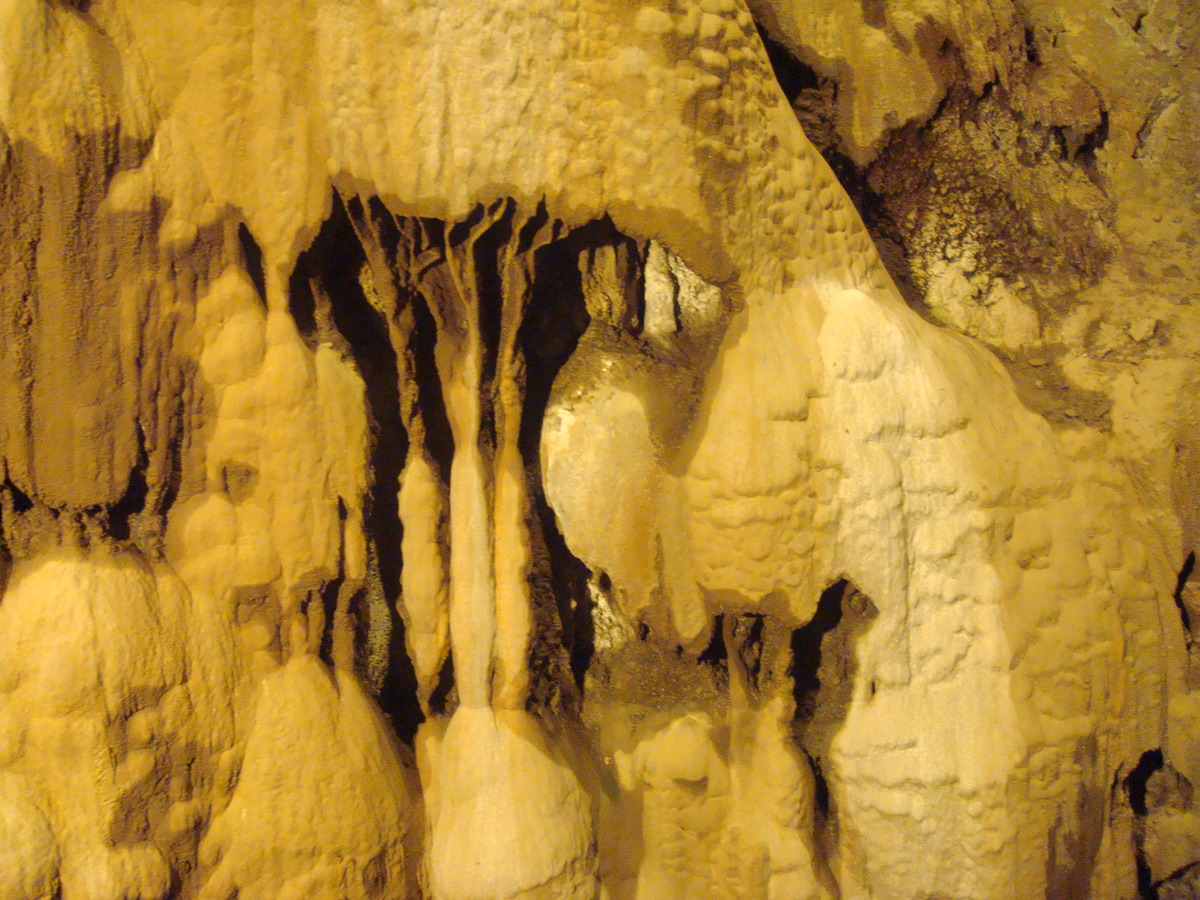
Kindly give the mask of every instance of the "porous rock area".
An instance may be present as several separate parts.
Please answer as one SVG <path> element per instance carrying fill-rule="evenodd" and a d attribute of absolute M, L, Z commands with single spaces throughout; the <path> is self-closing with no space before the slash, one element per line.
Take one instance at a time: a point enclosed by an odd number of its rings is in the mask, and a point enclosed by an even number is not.
<path fill-rule="evenodd" d="M 1200 893 L 1200 319 L 1200 16 L 1190 0 L 905 0 L 524 0 L 207 0 L 9 0 L 0 18 L 0 900 L 503 900 L 1189 898 Z"/>

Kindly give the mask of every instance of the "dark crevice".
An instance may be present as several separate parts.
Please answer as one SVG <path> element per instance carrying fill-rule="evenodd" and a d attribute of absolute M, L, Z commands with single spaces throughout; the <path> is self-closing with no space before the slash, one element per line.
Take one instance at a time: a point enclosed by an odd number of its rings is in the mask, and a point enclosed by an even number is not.
<path fill-rule="evenodd" d="M 478 281 L 479 321 L 483 351 L 482 384 L 493 384 L 496 376 L 497 349 L 500 339 L 502 308 L 504 300 L 502 280 L 499 268 L 499 258 L 509 240 L 513 240 L 511 216 L 506 216 L 485 232 L 473 245 L 474 263 Z M 495 445 L 494 403 L 483 403 L 481 410 L 481 432 L 489 447 Z M 450 232 L 453 238 L 459 232 L 457 227 Z"/>
<path fill-rule="evenodd" d="M 301 254 L 300 262 L 294 270 L 289 280 L 288 298 L 289 312 L 300 334 L 310 349 L 315 349 L 318 339 L 316 317 L 316 304 L 309 278 L 309 270 L 302 264 L 308 262 L 307 254 Z"/>
<path fill-rule="evenodd" d="M 758 25 L 758 33 L 761 40 L 778 83 L 789 101 L 793 101 L 802 91 L 820 88 L 822 80 L 815 70 L 794 57 L 784 45 L 772 38 L 762 26 Z"/>
<path fill-rule="evenodd" d="M 829 787 L 820 766 L 815 758 L 806 752 L 803 753 L 811 770 L 813 778 L 813 795 L 814 811 L 819 815 L 822 824 L 830 818 L 831 804 Z"/>
<path fill-rule="evenodd" d="M 826 588 L 819 597 L 811 620 L 791 633 L 791 672 L 795 702 L 793 728 L 799 745 L 808 761 L 812 774 L 814 829 L 820 855 L 826 858 L 836 854 L 839 841 L 836 800 L 826 774 L 831 772 L 830 749 L 845 721 L 858 683 L 862 677 L 858 651 L 859 639 L 871 626 L 879 612 L 871 600 L 847 579 L 840 579 Z"/>
<path fill-rule="evenodd" d="M 549 583 L 558 608 L 563 644 L 568 654 L 571 672 L 577 688 L 582 689 L 585 677 L 595 651 L 595 634 L 593 620 L 593 607 L 588 587 L 590 569 L 570 552 L 542 492 L 534 491 L 536 511 L 548 557 Z"/>
<path fill-rule="evenodd" d="M 710 642 L 704 651 L 698 656 L 698 662 L 705 664 L 719 667 L 726 664 L 728 656 L 724 635 L 724 626 L 725 618 L 724 614 L 718 614 L 715 619 Z"/>
<path fill-rule="evenodd" d="M 1168 885 L 1172 882 L 1179 882 L 1188 877 L 1194 874 L 1200 874 L 1200 861 L 1193 861 L 1180 867 L 1164 878 L 1154 883 L 1153 886 L 1156 898 L 1161 888 Z M 1190 885 L 1193 889 L 1198 886 L 1200 882 L 1193 881 Z M 1195 894 L 1189 894 L 1189 896 L 1195 896 Z"/>
<path fill-rule="evenodd" d="M 793 632 L 792 641 L 794 690 L 797 717 L 810 718 L 815 710 L 818 693 L 821 687 L 819 672 L 822 656 L 822 644 L 826 635 L 838 626 L 842 617 L 842 602 L 848 583 L 844 580 L 840 580 L 822 592 L 813 617 L 807 624 Z"/>
<path fill-rule="evenodd" d="M 532 514 L 530 529 L 535 559 L 533 576 L 535 605 L 555 608 L 557 623 L 547 623 L 551 631 L 558 630 L 558 644 L 565 652 L 576 691 L 581 690 L 594 653 L 593 605 L 588 585 L 592 575 L 588 567 L 572 553 L 559 529 L 557 519 L 547 503 L 541 483 L 536 449 L 526 449 L 531 442 L 535 448 L 550 388 L 542 388 L 542 381 L 553 381 L 553 373 L 544 368 L 545 361 L 532 357 L 527 349 L 528 382 L 537 388 L 531 392 L 527 390 L 522 422 L 522 457 L 529 462 L 526 468 Z"/>
<path fill-rule="evenodd" d="M 748 687 L 757 694 L 765 674 L 763 670 L 763 658 L 765 619 L 763 615 L 755 614 L 746 614 L 723 620 L 723 625 L 727 633 L 724 639 L 728 653 L 732 655 L 744 675 Z"/>
<path fill-rule="evenodd" d="M 318 651 L 319 657 L 329 665 L 333 666 L 333 624 L 335 616 L 338 595 L 343 581 L 341 577 L 323 585 L 318 597 L 310 597 L 308 604 L 321 603 L 324 616 L 325 626 L 322 633 Z"/>
<path fill-rule="evenodd" d="M 451 714 L 457 706 L 458 702 L 454 676 L 453 658 L 448 653 L 439 673 L 438 681 L 431 694 L 429 700 L 430 709 L 433 714 L 447 716 Z"/>
<path fill-rule="evenodd" d="M 1026 26 L 1024 30 L 1024 50 L 1026 61 L 1032 64 L 1038 65 L 1042 63 L 1036 42 L 1034 28 Z"/>
<path fill-rule="evenodd" d="M 1124 780 L 1124 784 L 1129 804 L 1135 816 L 1140 820 L 1147 816 L 1149 811 L 1147 801 L 1148 788 L 1151 777 L 1163 769 L 1164 757 L 1161 747 L 1144 752 L 1136 765 Z M 1135 856 L 1139 897 L 1143 900 L 1158 900 L 1158 890 L 1153 881 L 1152 872 L 1144 850 L 1143 842 L 1144 826 L 1139 820 L 1134 826 Z"/>
<path fill-rule="evenodd" d="M 830 810 L 834 802 L 821 774 L 821 767 L 828 762 L 829 749 L 844 723 L 853 699 L 855 688 L 861 677 L 857 646 L 860 638 L 871 626 L 879 611 L 871 600 L 846 579 L 833 584 L 822 593 L 812 618 L 806 625 L 793 631 L 791 638 L 793 688 L 795 697 L 795 717 L 793 725 L 802 748 L 813 762 L 817 808 L 825 807 L 827 838 L 833 826 Z"/>
<path fill-rule="evenodd" d="M 184 430 L 185 415 L 182 410 L 176 410 L 171 415 L 168 427 L 160 430 L 160 439 L 165 445 L 164 457 L 165 461 L 164 471 L 159 475 L 159 483 L 154 486 L 156 495 L 153 501 L 154 513 L 164 516 L 172 509 L 182 487 L 184 467 L 183 463 L 186 441 Z"/>
<path fill-rule="evenodd" d="M 390 653 L 378 700 L 402 739 L 410 741 L 422 717 L 417 701 L 416 676 L 403 645 L 404 626 L 394 606 L 400 592 L 401 554 L 401 528 L 398 505 L 400 477 L 407 451 L 407 435 L 401 421 L 397 360 L 384 316 L 367 300 L 358 277 L 366 258 L 340 197 L 335 197 L 331 214 L 309 249 L 302 254 L 292 277 L 291 306 L 298 327 L 310 343 L 327 342 L 341 350 L 353 361 L 365 385 L 365 400 L 371 433 L 369 467 L 371 482 L 365 502 L 364 523 L 374 554 L 373 576 L 377 579 L 390 622 Z M 356 630 L 360 632 L 370 624 L 362 605 L 368 593 L 361 589 L 354 599 Z"/>
<path fill-rule="evenodd" d="M 542 248 L 535 257 L 532 297 L 521 328 L 521 341 L 526 360 L 525 394 L 520 445 L 522 457 L 538 462 L 543 418 L 557 374 L 571 356 L 590 322 L 584 299 L 578 260 L 580 251 L 594 241 L 606 241 L 608 237 L 596 222 L 576 230 L 566 238 Z"/>
<path fill-rule="evenodd" d="M 858 167 L 849 157 L 834 147 L 822 148 L 822 154 L 855 207 L 873 234 L 882 233 L 886 217 L 884 198 L 870 186 L 867 171 Z M 929 121 L 935 121 L 941 110 L 939 106 L 939 111 L 932 116 Z"/>
<path fill-rule="evenodd" d="M 265 303 L 266 293 L 265 273 L 262 250 L 251 234 L 247 226 L 243 223 L 238 225 L 238 239 L 246 272 L 252 281 L 261 300 Z"/>
<path fill-rule="evenodd" d="M 139 424 L 137 428 L 138 458 L 130 474 L 126 490 L 120 501 L 107 509 L 108 532 L 116 541 L 129 541 L 133 536 L 132 518 L 145 510 L 149 489 L 145 474 L 149 464 L 144 431 Z"/>
<path fill-rule="evenodd" d="M 1196 559 L 1196 554 L 1193 550 L 1187 556 L 1177 578 L 1176 586 L 1173 594 L 1173 598 L 1180 615 L 1186 640 L 1190 646 L 1193 641 L 1192 627 L 1189 614 L 1183 596 L 1185 588 L 1194 571 Z"/>
<path fill-rule="evenodd" d="M 436 325 L 432 314 L 419 294 L 412 297 L 414 324 L 412 337 L 409 343 L 417 385 L 416 404 L 424 429 L 424 448 L 443 482 L 447 484 L 454 451 L 454 443 L 435 361 Z"/>
<path fill-rule="evenodd" d="M 551 531 L 545 530 L 541 513 L 544 502 L 532 499 L 541 493 L 537 486 L 540 479 L 527 467 L 527 479 L 534 508 L 530 510 L 527 522 L 532 563 L 529 575 L 533 620 L 533 631 L 528 659 L 531 689 L 527 702 L 527 709 L 576 716 L 580 705 L 582 682 L 594 650 L 591 599 L 587 588 L 588 570 L 567 549 L 551 519 Z"/>
<path fill-rule="evenodd" d="M 10 479 L 5 479 L 0 489 L 8 494 L 11 499 L 12 508 L 12 512 L 16 514 L 21 514 L 33 509 L 34 503 L 32 499 L 19 488 Z"/>
<path fill-rule="evenodd" d="M 1158 900 L 1159 892 L 1153 881 L 1151 871 L 1143 850 L 1139 845 L 1136 852 L 1136 865 L 1138 894 L 1139 900 Z"/>
<path fill-rule="evenodd" d="M 581 691 L 595 652 L 594 608 L 588 584 L 594 573 L 570 551 L 544 495 L 541 479 L 540 441 L 544 417 L 557 375 L 570 358 L 590 323 L 583 292 L 579 261 L 582 252 L 626 240 L 606 218 L 583 225 L 562 239 L 539 249 L 534 258 L 532 296 L 519 334 L 525 357 L 525 391 L 519 447 L 527 465 L 530 494 L 547 559 L 545 576 L 557 610 L 561 636 L 576 694 Z M 607 594 L 612 586 L 606 573 L 596 575 L 598 589 Z"/>

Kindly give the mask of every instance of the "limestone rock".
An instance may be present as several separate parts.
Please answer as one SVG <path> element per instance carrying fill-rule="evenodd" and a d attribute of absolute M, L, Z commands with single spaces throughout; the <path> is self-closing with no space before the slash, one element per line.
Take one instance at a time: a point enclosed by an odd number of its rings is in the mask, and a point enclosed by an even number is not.
<path fill-rule="evenodd" d="M 317 898 L 469 900 L 745 900 L 1186 896 L 1200 879 L 1200 575 L 1200 349 L 1196 122 L 1200 25 L 1188 4 L 798 0 L 395 2 L 344 0 L 180 4 L 12 0 L 0 15 L 0 899 Z"/>

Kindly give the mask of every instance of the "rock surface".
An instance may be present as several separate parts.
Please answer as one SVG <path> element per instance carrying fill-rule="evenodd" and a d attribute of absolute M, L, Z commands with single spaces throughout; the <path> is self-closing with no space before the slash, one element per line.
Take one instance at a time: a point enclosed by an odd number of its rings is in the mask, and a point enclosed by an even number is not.
<path fill-rule="evenodd" d="M 1139 3 L 727 0 L 440 3 L 323 0 L 186 4 L 12 0 L 0 15 L 0 900 L 319 898 L 478 900 L 1189 897 L 1200 887 L 1200 436 L 1200 175 L 1200 20 L 1183 0 Z"/>

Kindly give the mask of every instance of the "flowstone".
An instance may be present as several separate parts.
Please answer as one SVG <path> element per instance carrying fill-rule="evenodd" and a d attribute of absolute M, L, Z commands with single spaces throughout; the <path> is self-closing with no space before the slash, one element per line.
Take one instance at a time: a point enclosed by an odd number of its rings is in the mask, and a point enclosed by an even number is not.
<path fill-rule="evenodd" d="M 1195 225 L 1196 24 L 1182 4 L 914 4 L 709 0 L 382 3 L 371 0 L 182 4 L 12 0 L 0 15 L 0 900 L 319 898 L 466 900 L 783 900 L 1183 896 L 1197 879 L 1200 691 L 1195 554 L 1200 537 Z"/>

